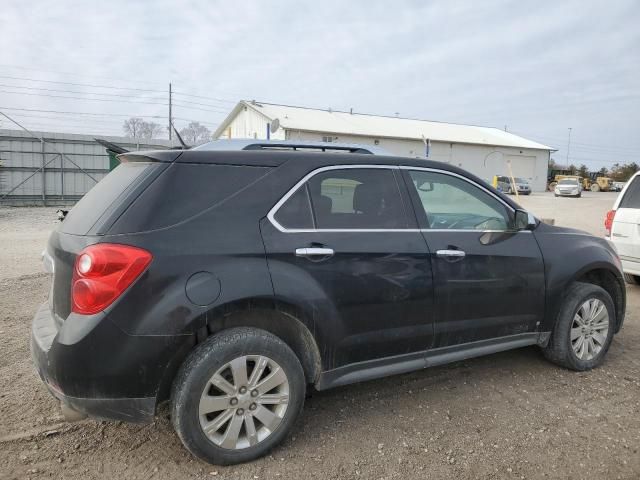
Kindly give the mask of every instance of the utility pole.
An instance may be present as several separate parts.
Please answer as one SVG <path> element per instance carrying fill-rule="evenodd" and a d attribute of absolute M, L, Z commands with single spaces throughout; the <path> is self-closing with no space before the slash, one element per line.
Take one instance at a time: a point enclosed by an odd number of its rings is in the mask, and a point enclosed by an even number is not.
<path fill-rule="evenodd" d="M 569 169 L 569 159 L 570 147 L 571 133 L 572 129 L 570 126 L 568 129 L 568 139 L 567 150 L 566 159 L 567 169 Z"/>
<path fill-rule="evenodd" d="M 169 139 L 171 142 L 172 138 L 172 85 L 170 81 L 169 86 L 169 135 Z"/>

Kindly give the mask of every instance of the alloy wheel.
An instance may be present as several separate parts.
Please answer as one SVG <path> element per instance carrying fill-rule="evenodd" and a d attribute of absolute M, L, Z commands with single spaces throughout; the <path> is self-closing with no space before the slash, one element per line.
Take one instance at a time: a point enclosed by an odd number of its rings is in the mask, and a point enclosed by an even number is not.
<path fill-rule="evenodd" d="M 288 407 L 289 399 L 289 382 L 285 371 L 273 360 L 263 355 L 249 355 L 236 358 L 222 366 L 208 381 L 202 393 L 199 404 L 199 416 L 201 428 L 210 441 L 222 448 L 236 450 L 251 447 L 263 441 L 275 431 L 283 419 Z"/>
<path fill-rule="evenodd" d="M 605 305 L 601 300 L 593 298 L 584 302 L 580 307 L 574 316 L 571 328 L 571 343 L 574 353 L 578 359 L 587 361 L 591 360 L 597 356 L 605 345 L 608 337 L 609 323 L 609 315 Z"/>

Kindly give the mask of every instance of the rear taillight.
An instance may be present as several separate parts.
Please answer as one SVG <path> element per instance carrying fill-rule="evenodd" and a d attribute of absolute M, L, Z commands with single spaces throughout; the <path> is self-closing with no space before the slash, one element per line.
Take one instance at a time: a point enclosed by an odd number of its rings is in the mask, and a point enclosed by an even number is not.
<path fill-rule="evenodd" d="M 72 312 L 88 315 L 97 313 L 105 309 L 117 299 L 147 267 L 152 259 L 152 254 L 143 249 L 125 245 L 103 243 L 89 246 L 80 252 L 76 258 L 73 272 L 72 285 Z"/>
<path fill-rule="evenodd" d="M 611 230 L 615 215 L 616 210 L 609 210 L 606 215 L 604 224 L 606 231 L 606 236 L 611 236 Z"/>

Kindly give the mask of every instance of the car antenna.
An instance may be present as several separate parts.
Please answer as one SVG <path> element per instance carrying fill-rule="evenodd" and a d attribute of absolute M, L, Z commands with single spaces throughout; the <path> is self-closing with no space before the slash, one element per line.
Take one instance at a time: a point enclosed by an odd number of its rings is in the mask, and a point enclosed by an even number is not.
<path fill-rule="evenodd" d="M 187 150 L 191 148 L 190 146 L 186 144 L 172 122 L 171 121 L 171 126 L 177 138 L 181 145 L 182 145 L 183 149 Z"/>

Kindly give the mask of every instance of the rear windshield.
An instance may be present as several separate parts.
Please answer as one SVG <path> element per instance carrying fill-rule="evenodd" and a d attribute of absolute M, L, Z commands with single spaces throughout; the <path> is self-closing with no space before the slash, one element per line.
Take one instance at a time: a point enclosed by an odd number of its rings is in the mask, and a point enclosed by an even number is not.
<path fill-rule="evenodd" d="M 60 231 L 71 234 L 84 235 L 88 233 L 91 228 L 109 208 L 121 198 L 124 198 L 127 194 L 132 189 L 155 168 L 159 166 L 159 163 L 133 162 L 129 163 L 123 163 L 118 166 L 95 185 L 89 191 L 69 212 L 60 227 Z"/>
<path fill-rule="evenodd" d="M 640 176 L 636 176 L 638 177 L 634 177 L 627 189 L 620 203 L 619 208 L 640 208 Z"/>

